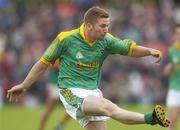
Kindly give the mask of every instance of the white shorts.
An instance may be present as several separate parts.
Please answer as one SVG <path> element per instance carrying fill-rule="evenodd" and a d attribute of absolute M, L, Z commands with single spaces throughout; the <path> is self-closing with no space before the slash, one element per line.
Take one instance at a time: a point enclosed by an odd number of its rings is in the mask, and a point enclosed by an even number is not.
<path fill-rule="evenodd" d="M 105 121 L 110 117 L 102 116 L 88 116 L 84 115 L 83 110 L 82 112 L 84 98 L 90 95 L 96 96 L 103 97 L 102 92 L 98 89 L 93 90 L 89 90 L 78 88 L 70 88 L 69 90 L 76 96 L 80 98 L 82 98 L 82 102 L 77 103 L 78 102 L 77 100 L 73 102 L 76 102 L 77 105 L 75 106 L 69 104 L 65 96 L 70 94 L 68 94 L 62 95 L 61 91 L 60 94 L 59 92 L 60 98 L 62 102 L 65 107 L 67 113 L 73 118 L 79 122 L 82 127 L 84 127 L 91 121 Z M 70 98 L 70 103 L 72 99 L 73 101 L 73 99 L 72 95 Z M 76 107 L 78 107 L 78 104 L 80 104 L 79 108 Z M 62 90 L 61 88 L 60 91 Z"/>
<path fill-rule="evenodd" d="M 167 106 L 171 106 L 172 107 L 173 106 L 180 107 L 180 91 L 174 90 L 169 90 L 167 95 L 166 102 Z"/>
<path fill-rule="evenodd" d="M 56 85 L 52 84 L 48 84 L 47 87 L 47 91 L 50 96 L 51 94 L 51 98 L 52 97 L 55 99 L 59 100 L 59 89 Z"/>

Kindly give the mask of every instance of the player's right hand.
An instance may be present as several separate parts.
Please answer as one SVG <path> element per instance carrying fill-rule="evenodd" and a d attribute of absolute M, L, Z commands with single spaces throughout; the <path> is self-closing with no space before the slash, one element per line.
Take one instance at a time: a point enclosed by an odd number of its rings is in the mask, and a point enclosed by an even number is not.
<path fill-rule="evenodd" d="M 8 89 L 7 98 L 10 102 L 16 101 L 14 102 L 17 102 L 19 98 L 22 94 L 22 93 L 26 91 L 26 89 L 21 85 L 23 84 L 18 84 L 20 85 L 17 85 L 13 87 L 9 90 Z"/>
<path fill-rule="evenodd" d="M 156 57 L 155 63 L 159 63 L 162 59 L 162 54 L 159 50 L 153 49 L 151 47 L 150 52 L 150 53 L 155 59 Z"/>

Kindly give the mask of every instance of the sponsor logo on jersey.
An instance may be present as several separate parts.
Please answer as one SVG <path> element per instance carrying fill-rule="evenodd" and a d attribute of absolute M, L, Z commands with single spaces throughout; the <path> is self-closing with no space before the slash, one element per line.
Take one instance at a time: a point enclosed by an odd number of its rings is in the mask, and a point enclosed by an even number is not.
<path fill-rule="evenodd" d="M 101 47 L 100 52 L 103 53 L 104 51 L 103 47 L 102 49 Z"/>

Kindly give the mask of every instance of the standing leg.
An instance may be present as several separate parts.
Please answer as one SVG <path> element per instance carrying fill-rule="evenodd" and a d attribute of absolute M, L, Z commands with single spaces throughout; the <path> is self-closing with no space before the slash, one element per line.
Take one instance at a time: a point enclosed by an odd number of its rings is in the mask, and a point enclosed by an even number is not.
<path fill-rule="evenodd" d="M 64 126 L 71 118 L 66 112 L 65 115 L 63 117 L 58 123 L 55 127 L 55 130 L 64 130 Z"/>
<path fill-rule="evenodd" d="M 57 103 L 57 100 L 50 96 L 48 96 L 47 101 L 45 108 L 45 109 L 42 114 L 40 119 L 39 126 L 39 130 L 44 130 L 45 125 L 49 116 L 52 112 L 52 111 Z"/>
<path fill-rule="evenodd" d="M 65 125 L 71 118 L 66 112 L 65 114 L 62 119 L 61 119 L 59 123 L 63 125 Z"/>

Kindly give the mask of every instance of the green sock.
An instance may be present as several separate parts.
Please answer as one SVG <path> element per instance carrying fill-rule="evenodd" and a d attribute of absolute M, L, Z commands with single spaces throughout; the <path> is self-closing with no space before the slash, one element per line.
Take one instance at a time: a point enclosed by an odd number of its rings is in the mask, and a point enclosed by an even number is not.
<path fill-rule="evenodd" d="M 153 118 L 153 114 L 154 113 L 151 112 L 147 113 L 144 115 L 145 123 L 153 125 L 156 124 L 156 123 Z"/>

